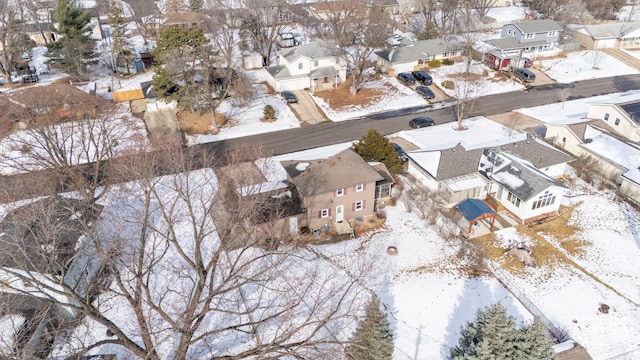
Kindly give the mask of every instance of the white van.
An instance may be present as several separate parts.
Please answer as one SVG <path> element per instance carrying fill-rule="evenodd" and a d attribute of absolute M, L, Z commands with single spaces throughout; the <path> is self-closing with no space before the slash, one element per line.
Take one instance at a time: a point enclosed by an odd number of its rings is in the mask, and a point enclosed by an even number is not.
<path fill-rule="evenodd" d="M 535 79 L 535 74 L 531 71 L 528 69 L 522 68 L 518 68 L 514 70 L 514 75 L 522 81 L 522 82 L 527 83 L 533 82 Z"/>

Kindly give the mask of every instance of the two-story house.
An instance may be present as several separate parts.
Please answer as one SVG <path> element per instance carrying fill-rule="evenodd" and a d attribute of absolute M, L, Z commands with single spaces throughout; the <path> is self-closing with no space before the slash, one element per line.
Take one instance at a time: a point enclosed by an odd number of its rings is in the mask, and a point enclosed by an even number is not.
<path fill-rule="evenodd" d="M 622 136 L 634 142 L 640 142 L 640 94 L 621 96 L 606 100 L 590 103 L 587 118 L 592 119 L 599 119 L 607 123 L 612 130 Z"/>
<path fill-rule="evenodd" d="M 333 86 L 346 80 L 347 63 L 341 52 L 338 48 L 327 44 L 319 43 L 313 43 L 285 49 L 279 49 L 276 64 L 265 68 L 270 76 L 267 79 L 270 85 L 278 91 L 289 90 L 311 89 L 313 91 L 320 86 L 328 85 Z"/>
<path fill-rule="evenodd" d="M 558 50 L 558 45 L 563 28 L 558 22 L 548 19 L 538 20 L 514 22 L 503 25 L 499 38 L 484 41 L 494 48 L 489 53 L 501 58 L 510 58 L 515 60 L 516 64 L 524 57 L 534 58 L 554 55 Z"/>
<path fill-rule="evenodd" d="M 312 229 L 328 230 L 341 223 L 360 218 L 365 218 L 373 215 L 377 191 L 376 183 L 385 180 L 381 174 L 351 149 L 348 149 L 328 158 L 312 160 L 289 160 L 280 162 L 288 176 L 288 180 L 295 185 L 301 196 L 307 219 L 302 219 L 301 225 L 305 225 Z"/>
<path fill-rule="evenodd" d="M 440 60 L 459 57 L 463 55 L 463 51 L 461 47 L 447 41 L 439 39 L 416 41 L 411 41 L 407 39 L 403 39 L 398 46 L 388 50 L 375 51 L 377 67 L 382 71 L 391 74 L 395 74 L 417 70 L 428 66 L 429 61 L 436 59 Z"/>

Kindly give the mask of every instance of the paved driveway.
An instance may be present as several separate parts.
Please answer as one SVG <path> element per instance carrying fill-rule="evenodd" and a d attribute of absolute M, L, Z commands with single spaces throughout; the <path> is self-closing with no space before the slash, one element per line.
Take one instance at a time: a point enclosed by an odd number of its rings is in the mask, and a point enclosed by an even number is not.
<path fill-rule="evenodd" d="M 289 104 L 294 113 L 298 118 L 303 125 L 309 125 L 316 124 L 324 122 L 329 121 L 324 114 L 311 98 L 308 91 L 300 90 L 292 91 L 298 99 L 298 103 L 294 104 Z"/>

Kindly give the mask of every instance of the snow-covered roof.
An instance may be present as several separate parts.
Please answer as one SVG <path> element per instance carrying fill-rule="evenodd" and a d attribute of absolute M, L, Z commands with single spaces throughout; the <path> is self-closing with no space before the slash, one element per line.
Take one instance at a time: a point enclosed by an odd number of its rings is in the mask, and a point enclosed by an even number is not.
<path fill-rule="evenodd" d="M 434 39 L 430 40 L 425 40 L 410 42 L 406 43 L 402 42 L 403 45 L 390 50 L 383 50 L 375 52 L 375 54 L 387 61 L 394 63 L 414 62 L 423 59 L 428 59 L 433 56 L 448 52 L 460 50 L 460 46 L 441 39 Z"/>
<path fill-rule="evenodd" d="M 318 59 L 334 57 L 340 55 L 340 50 L 337 48 L 327 44 L 317 43 L 307 44 L 279 50 L 279 55 L 283 57 L 290 63 L 301 57 L 306 57 L 312 59 Z"/>
<path fill-rule="evenodd" d="M 640 167 L 640 149 L 633 145 L 606 133 L 589 126 L 590 130 L 589 135 L 585 134 L 585 138 L 589 139 L 589 141 L 579 145 L 584 148 L 600 157 L 604 158 L 628 170 L 622 176 L 636 183 L 640 184 L 640 170 L 637 169 Z"/>
<path fill-rule="evenodd" d="M 640 30 L 640 22 L 619 22 L 615 23 L 585 25 L 575 30 L 586 34 L 596 39 L 612 39 L 621 38 L 630 33 Z"/>

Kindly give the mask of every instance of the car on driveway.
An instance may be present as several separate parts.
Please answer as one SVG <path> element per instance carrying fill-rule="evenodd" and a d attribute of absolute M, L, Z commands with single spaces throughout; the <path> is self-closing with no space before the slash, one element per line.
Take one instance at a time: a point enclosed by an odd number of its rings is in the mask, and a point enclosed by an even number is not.
<path fill-rule="evenodd" d="M 435 95 L 431 89 L 425 86 L 419 86 L 415 88 L 416 92 L 422 96 L 427 99 L 434 99 L 435 97 Z"/>
<path fill-rule="evenodd" d="M 408 160 L 408 158 L 405 151 L 404 150 L 401 146 L 395 143 L 392 143 L 394 149 L 400 159 L 404 162 Z"/>
<path fill-rule="evenodd" d="M 402 82 L 407 85 L 414 85 L 416 81 L 416 79 L 409 73 L 401 73 L 397 75 L 397 78 Z"/>
<path fill-rule="evenodd" d="M 281 95 L 285 100 L 288 103 L 297 103 L 298 101 L 297 97 L 296 96 L 293 92 L 289 91 L 283 91 L 282 90 Z"/>
<path fill-rule="evenodd" d="M 429 74 L 424 71 L 413 71 L 411 74 L 420 84 L 425 85 L 430 85 L 434 82 L 432 78 Z"/>
<path fill-rule="evenodd" d="M 409 125 L 413 128 L 420 128 L 429 126 L 433 126 L 435 125 L 435 121 L 433 119 L 425 117 L 418 117 L 414 118 L 409 121 Z"/>

